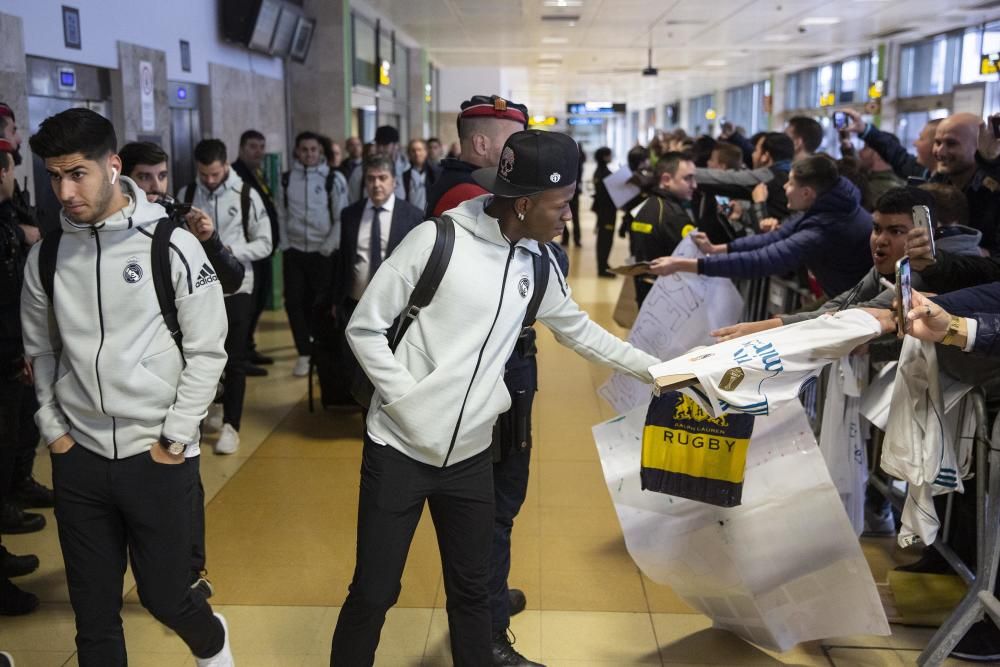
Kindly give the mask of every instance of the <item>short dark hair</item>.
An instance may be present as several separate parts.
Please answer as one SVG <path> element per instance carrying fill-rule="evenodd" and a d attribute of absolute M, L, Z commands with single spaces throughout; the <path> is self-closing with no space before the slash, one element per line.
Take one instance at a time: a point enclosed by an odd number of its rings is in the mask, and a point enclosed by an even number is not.
<path fill-rule="evenodd" d="M 151 142 L 131 142 L 124 145 L 118 153 L 122 163 L 123 174 L 129 176 L 138 165 L 156 165 L 168 161 L 168 154 L 158 145 Z"/>
<path fill-rule="evenodd" d="M 685 153 L 673 151 L 663 154 L 656 163 L 655 172 L 657 179 L 661 178 L 663 174 L 667 173 L 674 177 L 682 161 L 694 162 L 692 157 Z"/>
<path fill-rule="evenodd" d="M 254 129 L 249 129 L 242 133 L 239 142 L 239 147 L 243 148 L 248 141 L 253 140 L 266 141 L 265 136 L 260 132 Z"/>
<path fill-rule="evenodd" d="M 883 193 L 878 199 L 874 207 L 874 211 L 883 214 L 911 214 L 913 206 L 927 206 L 934 216 L 936 206 L 934 196 L 928 191 L 913 186 L 903 186 L 890 189 Z"/>
<path fill-rule="evenodd" d="M 634 146 L 629 151 L 627 155 L 627 162 L 630 170 L 634 172 L 638 170 L 644 161 L 649 160 L 649 150 L 642 146 Z"/>
<path fill-rule="evenodd" d="M 819 148 L 823 140 L 824 132 L 821 124 L 813 118 L 805 116 L 796 116 L 788 120 L 788 127 L 797 138 L 801 139 L 805 148 L 808 152 L 813 153 Z"/>
<path fill-rule="evenodd" d="M 612 156 L 612 152 L 611 148 L 606 146 L 602 146 L 595 151 L 594 155 L 594 159 L 598 164 L 606 162 L 609 162 Z"/>
<path fill-rule="evenodd" d="M 813 188 L 817 194 L 822 194 L 832 189 L 836 184 L 840 177 L 836 162 L 828 156 L 817 155 L 801 159 L 793 164 L 791 172 L 794 176 L 797 184 L 801 186 Z"/>
<path fill-rule="evenodd" d="M 194 156 L 196 161 L 203 165 L 209 165 L 218 162 L 227 163 L 227 150 L 225 145 L 220 139 L 202 139 L 196 146 L 194 150 Z"/>
<path fill-rule="evenodd" d="M 34 154 L 44 159 L 79 153 L 89 160 L 99 159 L 115 152 L 117 147 L 117 138 L 114 127 L 108 119 L 89 109 L 83 108 L 72 108 L 45 119 L 41 124 L 39 131 L 29 139 L 29 144 Z"/>
<path fill-rule="evenodd" d="M 364 161 L 363 166 L 362 176 L 366 177 L 369 170 L 373 169 L 386 171 L 395 178 L 395 166 L 392 160 L 387 156 L 381 154 L 377 154 Z"/>
<path fill-rule="evenodd" d="M 712 152 L 717 155 L 717 161 L 725 165 L 726 168 L 733 170 L 739 169 L 743 163 L 743 153 L 740 147 L 728 142 L 720 141 L 715 146 Z"/>
<path fill-rule="evenodd" d="M 926 183 L 919 186 L 920 190 L 930 193 L 934 200 L 934 205 L 932 209 L 932 215 L 937 223 L 943 225 L 950 225 L 954 224 L 967 225 L 970 217 L 968 199 L 962 191 L 951 184 L 934 182 L 936 183 Z"/>
<path fill-rule="evenodd" d="M 768 132 L 763 134 L 763 140 L 762 151 L 767 153 L 774 162 L 789 160 L 793 159 L 794 155 L 794 144 L 792 140 L 788 135 L 778 132 Z"/>
<path fill-rule="evenodd" d="M 389 125 L 384 125 L 377 128 L 374 137 L 374 142 L 379 145 L 389 145 L 395 143 L 399 143 L 400 139 L 400 134 L 397 128 Z"/>
<path fill-rule="evenodd" d="M 323 147 L 323 140 L 319 134 L 311 131 L 302 131 L 295 138 L 294 145 L 297 149 L 301 142 L 312 140 L 317 141 Z"/>
<path fill-rule="evenodd" d="M 427 138 L 426 143 L 436 142 L 436 143 L 440 144 L 441 142 L 439 138 L 437 137 L 431 137 Z"/>
<path fill-rule="evenodd" d="M 701 135 L 694 140 L 691 147 L 691 151 L 694 163 L 700 167 L 705 167 L 712 152 L 718 143 L 714 138 L 708 135 Z"/>
<path fill-rule="evenodd" d="M 6 151 L 0 151 L 0 169 L 10 169 L 13 165 L 13 156 L 9 156 Z"/>

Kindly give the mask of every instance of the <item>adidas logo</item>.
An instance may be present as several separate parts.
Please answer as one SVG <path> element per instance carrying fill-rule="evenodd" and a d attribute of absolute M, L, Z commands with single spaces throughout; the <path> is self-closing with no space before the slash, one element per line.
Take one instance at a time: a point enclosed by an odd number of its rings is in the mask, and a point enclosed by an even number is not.
<path fill-rule="evenodd" d="M 209 263 L 204 263 L 199 273 L 198 279 L 195 284 L 195 288 L 201 287 L 218 281 L 218 276 Z"/>

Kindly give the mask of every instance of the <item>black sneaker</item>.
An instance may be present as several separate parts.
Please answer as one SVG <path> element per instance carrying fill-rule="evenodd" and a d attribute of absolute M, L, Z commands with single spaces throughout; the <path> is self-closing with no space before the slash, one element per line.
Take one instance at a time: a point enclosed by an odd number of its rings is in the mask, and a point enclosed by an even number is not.
<path fill-rule="evenodd" d="M 941 554 L 931 546 L 925 547 L 920 559 L 912 563 L 898 566 L 894 568 L 896 571 L 916 573 L 933 574 L 950 574 L 954 572 L 951 567 Z"/>
<path fill-rule="evenodd" d="M 209 580 L 204 576 L 200 576 L 191 584 L 190 588 L 199 593 L 206 599 L 211 598 L 214 593 L 214 588 Z"/>
<path fill-rule="evenodd" d="M 248 362 L 244 364 L 244 371 L 246 376 L 251 377 L 261 377 L 266 376 L 269 374 L 267 370 Z"/>
<path fill-rule="evenodd" d="M 0 667 L 14 667 L 13 656 L 9 653 L 5 651 L 0 651 Z"/>
<path fill-rule="evenodd" d="M 526 606 L 526 597 L 522 590 L 518 589 L 509 589 L 508 593 L 509 603 L 509 615 L 514 616 L 523 611 Z"/>
<path fill-rule="evenodd" d="M 273 358 L 260 353 L 256 350 L 252 350 L 248 359 L 250 363 L 257 366 L 271 365 L 275 362 Z"/>
<path fill-rule="evenodd" d="M 960 640 L 951 653 L 952 657 L 971 662 L 997 664 L 1000 659 L 1000 631 L 988 615 L 985 619 L 972 625 L 964 637 Z"/>
<path fill-rule="evenodd" d="M 20 482 L 15 484 L 13 492 L 13 501 L 23 508 L 49 508 L 54 507 L 54 494 L 52 490 L 38 482 L 34 478 L 29 476 Z"/>
<path fill-rule="evenodd" d="M 0 508 L 0 534 L 22 534 L 36 532 L 42 530 L 46 524 L 45 516 L 39 514 L 26 512 L 13 503 L 4 503 Z"/>
<path fill-rule="evenodd" d="M 0 575 L 10 578 L 24 576 L 33 572 L 38 569 L 40 562 L 37 556 L 33 555 L 26 555 L 20 556 L 12 554 L 4 547 L 0 545 Z"/>
<path fill-rule="evenodd" d="M 8 578 L 0 578 L 0 615 L 12 616 L 29 614 L 39 606 L 39 600 L 37 596 L 22 590 L 16 586 Z"/>
<path fill-rule="evenodd" d="M 545 667 L 542 663 L 538 663 L 527 659 L 513 648 L 516 639 L 508 629 L 495 635 L 492 641 L 492 665 L 495 667 Z"/>

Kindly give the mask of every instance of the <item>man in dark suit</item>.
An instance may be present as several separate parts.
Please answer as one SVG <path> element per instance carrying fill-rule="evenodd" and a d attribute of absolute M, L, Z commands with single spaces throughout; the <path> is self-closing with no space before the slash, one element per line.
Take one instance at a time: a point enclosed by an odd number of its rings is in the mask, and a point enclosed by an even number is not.
<path fill-rule="evenodd" d="M 395 166 L 391 158 L 377 154 L 362 165 L 365 198 L 343 209 L 341 216 L 341 242 L 332 285 L 332 312 L 337 321 L 335 346 L 342 350 L 347 350 L 344 328 L 349 320 L 358 301 L 383 260 L 390 255 L 406 234 L 425 219 L 422 210 L 395 196 Z M 344 355 L 350 366 L 337 372 L 339 376 L 335 382 L 345 390 L 349 388 L 353 373 L 361 371 L 356 365 L 349 351 Z M 329 403 L 324 397 L 324 404 Z"/>

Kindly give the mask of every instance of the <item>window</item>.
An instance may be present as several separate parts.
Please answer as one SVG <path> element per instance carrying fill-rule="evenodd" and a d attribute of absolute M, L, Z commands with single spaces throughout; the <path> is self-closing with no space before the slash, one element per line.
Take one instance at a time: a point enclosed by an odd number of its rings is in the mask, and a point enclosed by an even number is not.
<path fill-rule="evenodd" d="M 735 88 L 727 89 L 726 94 L 725 119 L 735 126 L 745 129 L 745 136 L 749 136 L 767 127 L 767 115 L 764 110 L 764 98 L 768 93 L 770 81 L 762 81 Z"/>
<path fill-rule="evenodd" d="M 706 118 L 706 114 L 714 107 L 714 100 L 713 95 L 709 94 L 691 99 L 689 103 L 688 131 L 695 136 L 712 132 L 714 120 Z"/>
<path fill-rule="evenodd" d="M 862 101 L 864 98 L 862 87 L 862 80 L 861 63 L 859 58 L 856 58 L 844 61 L 840 64 L 840 83 L 837 98 L 839 103 L 849 103 L 857 101 Z"/>
<path fill-rule="evenodd" d="M 353 46 L 354 55 L 353 70 L 354 85 L 370 88 L 374 88 L 376 84 L 376 64 L 375 25 L 362 17 L 355 14 L 352 18 Z"/>
<path fill-rule="evenodd" d="M 960 68 L 963 45 L 963 37 L 961 33 L 951 33 L 903 46 L 900 53 L 900 86 L 899 97 L 910 97 L 948 93 L 960 79 Z"/>
<path fill-rule="evenodd" d="M 997 74 L 980 74 L 981 54 L 1000 52 L 1000 21 L 980 27 L 970 28 L 965 31 L 962 37 L 960 83 L 993 82 L 997 80 Z"/>

